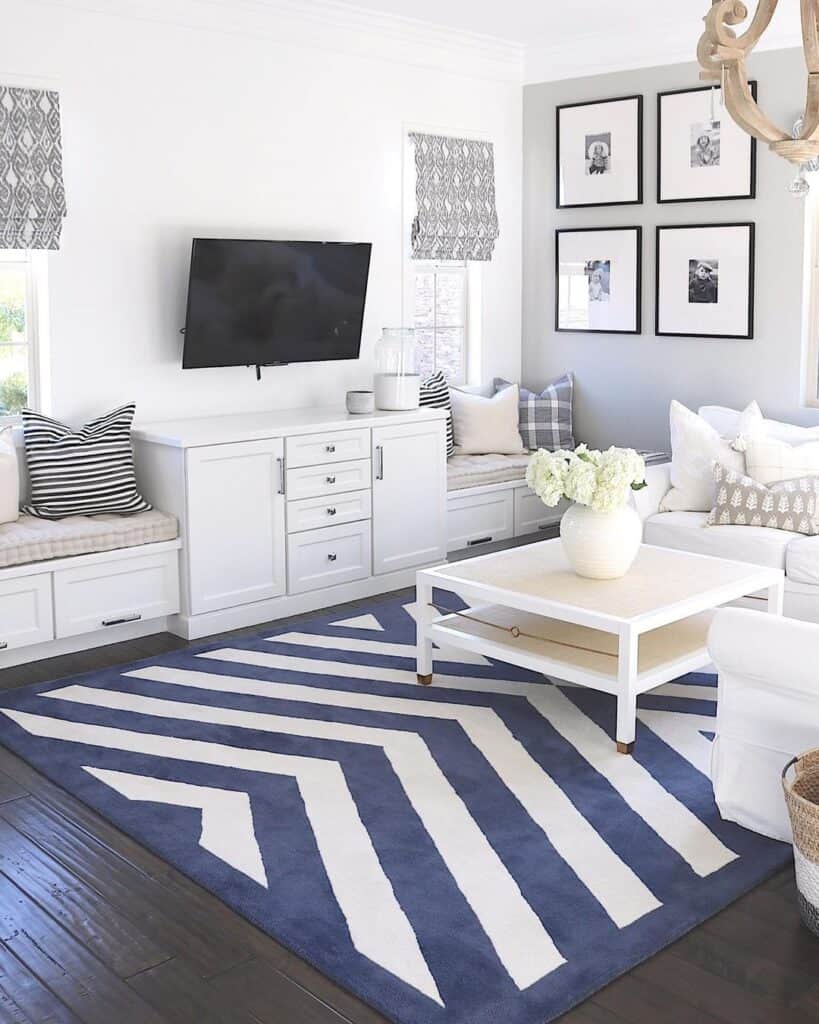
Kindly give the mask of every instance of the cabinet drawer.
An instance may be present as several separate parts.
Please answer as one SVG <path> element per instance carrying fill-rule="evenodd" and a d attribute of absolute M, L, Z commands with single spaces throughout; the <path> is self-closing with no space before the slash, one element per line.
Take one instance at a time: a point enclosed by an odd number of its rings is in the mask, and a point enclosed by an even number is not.
<path fill-rule="evenodd" d="M 54 572 L 54 591 L 56 634 L 58 638 L 71 636 L 129 622 L 162 617 L 179 611 L 178 559 L 176 550 L 164 553 L 63 570 Z"/>
<path fill-rule="evenodd" d="M 326 498 L 311 498 L 289 502 L 287 510 L 287 533 L 293 533 L 325 527 L 338 525 L 371 518 L 372 495 L 370 490 L 360 490 Z"/>
<path fill-rule="evenodd" d="M 369 520 L 345 525 L 331 527 L 288 536 L 288 569 L 289 593 L 295 594 L 366 578 L 371 574 L 371 533 Z"/>
<path fill-rule="evenodd" d="M 327 433 L 288 437 L 286 441 L 286 455 L 287 465 L 292 468 L 321 465 L 362 459 L 369 456 L 370 448 L 369 428 L 361 428 Z"/>
<path fill-rule="evenodd" d="M 54 639 L 51 579 L 49 572 L 0 582 L 0 652 Z"/>
<path fill-rule="evenodd" d="M 327 465 L 299 468 L 288 468 L 286 476 L 287 481 L 286 492 L 289 501 L 313 497 L 325 497 L 357 490 L 370 488 L 371 484 L 370 460 L 368 459 L 334 465 Z"/>
<path fill-rule="evenodd" d="M 515 536 L 521 536 L 550 528 L 558 525 L 563 514 L 569 506 L 569 501 L 563 500 L 554 508 L 547 507 L 534 492 L 522 488 L 516 490 L 514 496 L 515 530 Z"/>
<path fill-rule="evenodd" d="M 448 551 L 454 551 L 507 539 L 514 536 L 514 518 L 513 495 L 511 489 L 474 495 L 456 497 L 450 496 L 448 500 L 447 515 Z"/>

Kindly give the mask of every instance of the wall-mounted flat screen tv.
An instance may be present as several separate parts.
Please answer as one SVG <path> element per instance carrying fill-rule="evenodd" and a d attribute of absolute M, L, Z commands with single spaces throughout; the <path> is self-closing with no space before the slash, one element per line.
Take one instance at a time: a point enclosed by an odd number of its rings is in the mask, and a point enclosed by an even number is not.
<path fill-rule="evenodd" d="M 183 355 L 183 368 L 219 367 L 239 365 L 260 366 L 302 362 L 357 359 L 359 355 L 372 244 L 366 243 L 238 240 L 199 238 L 193 240 Z"/>

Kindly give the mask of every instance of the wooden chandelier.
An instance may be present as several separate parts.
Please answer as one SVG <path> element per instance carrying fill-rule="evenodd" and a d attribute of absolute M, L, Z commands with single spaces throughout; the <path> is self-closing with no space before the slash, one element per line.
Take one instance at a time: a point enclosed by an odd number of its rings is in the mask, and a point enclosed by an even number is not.
<path fill-rule="evenodd" d="M 768 144 L 773 151 L 800 167 L 819 158 L 819 0 L 800 0 L 804 56 L 808 71 L 807 102 L 797 138 L 780 128 L 769 119 L 754 99 L 749 86 L 746 60 L 768 27 L 777 8 L 778 0 L 759 0 L 756 11 L 746 31 L 738 37 L 732 26 L 741 24 L 749 18 L 748 7 L 740 0 L 712 0 L 712 6 L 705 18 L 705 29 L 698 46 L 698 58 L 701 68 L 700 79 L 721 83 L 724 105 L 738 125 L 749 134 Z"/>

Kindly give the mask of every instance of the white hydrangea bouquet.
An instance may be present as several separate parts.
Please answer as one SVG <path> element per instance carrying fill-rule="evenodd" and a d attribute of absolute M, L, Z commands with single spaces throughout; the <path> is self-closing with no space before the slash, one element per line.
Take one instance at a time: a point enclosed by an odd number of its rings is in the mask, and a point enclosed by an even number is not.
<path fill-rule="evenodd" d="M 611 512 L 625 505 L 629 489 L 639 490 L 645 487 L 645 461 L 635 450 L 612 447 L 605 451 L 589 450 L 586 445 L 580 445 L 573 451 L 555 451 L 539 450 L 532 455 L 527 470 L 526 483 L 548 507 L 555 507 L 563 497 L 599 512 Z"/>
<path fill-rule="evenodd" d="M 590 450 L 584 444 L 572 451 L 538 451 L 532 455 L 527 469 L 526 480 L 528 486 L 549 507 L 556 507 L 563 497 L 574 503 L 561 518 L 560 535 L 568 559 L 576 574 L 596 579 L 613 579 L 625 575 L 637 556 L 642 537 L 642 523 L 636 511 L 628 502 L 629 493 L 646 487 L 644 459 L 634 450 L 612 447 L 605 451 Z"/>

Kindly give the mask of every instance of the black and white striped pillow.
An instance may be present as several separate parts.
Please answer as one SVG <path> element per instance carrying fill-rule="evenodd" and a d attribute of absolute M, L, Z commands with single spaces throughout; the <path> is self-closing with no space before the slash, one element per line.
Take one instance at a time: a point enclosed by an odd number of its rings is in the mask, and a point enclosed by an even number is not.
<path fill-rule="evenodd" d="M 131 403 L 93 420 L 76 431 L 61 423 L 31 410 L 22 410 L 24 445 L 31 490 L 30 502 L 22 511 L 39 518 L 54 520 L 76 515 L 95 515 L 107 513 L 133 514 L 149 510 L 153 507 L 141 497 L 136 486 L 134 459 L 130 435 L 136 405 Z"/>
<path fill-rule="evenodd" d="M 449 386 L 442 372 L 438 371 L 422 382 L 420 388 L 420 403 L 421 407 L 444 408 L 448 410 L 447 427 L 447 459 L 454 454 L 454 435 Z"/>

